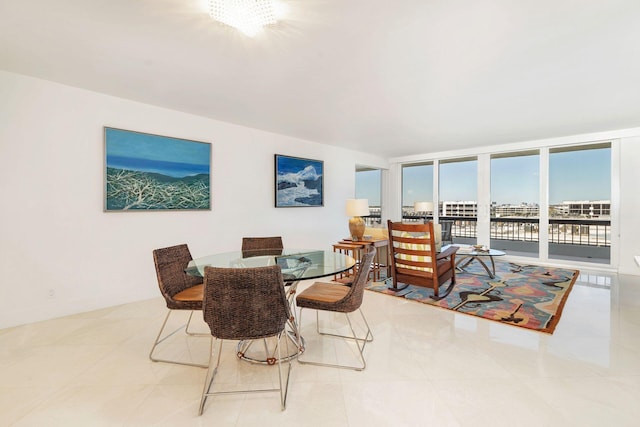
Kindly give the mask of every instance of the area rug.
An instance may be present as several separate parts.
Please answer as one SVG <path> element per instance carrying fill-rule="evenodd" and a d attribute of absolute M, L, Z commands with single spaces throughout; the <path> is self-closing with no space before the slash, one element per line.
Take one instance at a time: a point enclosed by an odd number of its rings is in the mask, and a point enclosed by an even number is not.
<path fill-rule="evenodd" d="M 430 288 L 410 286 L 401 291 L 395 292 L 390 290 L 391 280 L 387 284 L 380 282 L 372 283 L 366 289 L 439 307 L 545 333 L 552 334 L 558 323 L 570 291 L 579 274 L 578 270 L 500 262 L 496 262 L 496 277 L 492 280 L 477 262 L 473 261 L 465 270 L 456 272 L 456 284 L 448 296 L 438 301 L 431 298 L 434 291 Z M 446 289 L 448 282 L 440 289 Z"/>

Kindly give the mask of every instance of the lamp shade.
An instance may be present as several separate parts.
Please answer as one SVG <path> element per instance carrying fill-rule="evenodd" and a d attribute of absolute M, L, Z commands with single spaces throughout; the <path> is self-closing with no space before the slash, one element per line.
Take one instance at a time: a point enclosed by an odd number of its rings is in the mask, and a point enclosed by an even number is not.
<path fill-rule="evenodd" d="M 434 207 L 434 203 L 432 202 L 415 202 L 414 205 L 414 212 L 433 212 Z"/>
<path fill-rule="evenodd" d="M 370 214 L 369 210 L 368 199 L 347 199 L 346 206 L 346 214 L 353 217 L 358 216 L 367 216 Z"/>

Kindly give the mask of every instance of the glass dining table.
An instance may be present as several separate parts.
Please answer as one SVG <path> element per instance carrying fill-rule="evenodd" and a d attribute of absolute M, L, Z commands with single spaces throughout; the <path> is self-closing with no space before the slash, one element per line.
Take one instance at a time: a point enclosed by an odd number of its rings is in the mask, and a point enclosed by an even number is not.
<path fill-rule="evenodd" d="M 319 278 L 335 275 L 351 269 L 357 263 L 352 257 L 329 250 L 303 249 L 261 249 L 255 250 L 229 252 L 210 255 L 191 260 L 184 272 L 190 275 L 204 277 L 204 267 L 209 266 L 225 268 L 244 268 L 277 265 L 281 266 L 284 281 L 288 282 Z"/>
<path fill-rule="evenodd" d="M 295 350 L 284 357 L 285 360 L 291 359 L 304 351 L 304 341 L 300 334 L 296 319 L 295 297 L 298 283 L 302 280 L 314 279 L 331 276 L 347 271 L 355 266 L 356 260 L 350 256 L 330 250 L 306 249 L 283 249 L 265 249 L 229 252 L 210 255 L 191 260 L 184 271 L 191 276 L 204 277 L 205 267 L 210 266 L 224 268 L 245 268 L 278 265 L 281 269 L 287 293 L 287 299 L 291 308 L 292 318 L 288 323 L 287 337 L 294 343 Z M 240 359 L 261 364 L 272 363 L 278 348 L 269 349 L 267 342 L 263 340 L 264 348 L 258 349 L 252 348 L 254 341 L 239 341 L 237 349 L 237 354 Z"/>

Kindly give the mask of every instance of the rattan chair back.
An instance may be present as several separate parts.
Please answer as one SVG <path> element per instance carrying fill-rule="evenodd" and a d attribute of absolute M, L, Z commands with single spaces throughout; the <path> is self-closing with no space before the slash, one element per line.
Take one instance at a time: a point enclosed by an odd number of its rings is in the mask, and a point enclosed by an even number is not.
<path fill-rule="evenodd" d="M 190 251 L 186 243 L 174 246 L 154 250 L 153 255 L 159 287 L 169 309 L 202 310 L 202 301 L 177 301 L 172 298 L 186 289 L 203 283 L 202 278 L 191 276 L 185 273 L 185 269 L 192 258 Z"/>
<path fill-rule="evenodd" d="M 276 255 L 282 255 L 283 243 L 281 236 L 275 236 L 273 237 L 244 237 L 242 241 L 242 249 L 243 257 L 246 258 L 255 256 Z"/>
<path fill-rule="evenodd" d="M 374 257 L 376 253 L 376 249 L 372 244 L 366 247 L 365 251 L 360 260 L 358 270 L 355 278 L 350 288 L 350 290 L 344 298 L 336 304 L 334 311 L 343 312 L 352 312 L 361 307 L 365 287 L 369 280 L 369 277 Z"/>
<path fill-rule="evenodd" d="M 291 316 L 289 306 L 287 301 L 280 267 L 276 266 L 249 268 L 227 268 L 205 267 L 205 285 L 203 309 L 205 322 L 209 325 L 212 335 L 218 339 L 246 340 L 263 338 L 277 335 L 284 330 L 286 322 Z"/>

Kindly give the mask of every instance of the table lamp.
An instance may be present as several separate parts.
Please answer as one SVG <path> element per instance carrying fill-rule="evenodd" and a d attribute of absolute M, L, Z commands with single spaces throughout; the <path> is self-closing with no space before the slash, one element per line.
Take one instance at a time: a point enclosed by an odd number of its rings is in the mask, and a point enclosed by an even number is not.
<path fill-rule="evenodd" d="M 368 216 L 370 213 L 368 203 L 368 199 L 348 199 L 346 205 L 346 214 L 351 217 L 349 221 L 349 229 L 352 240 L 357 241 L 362 240 L 363 238 L 365 227 L 365 223 L 361 216 Z"/>

